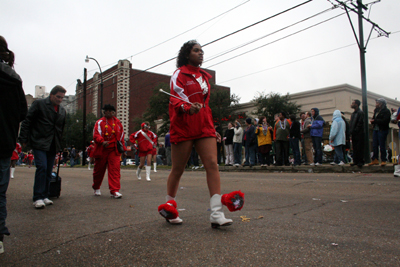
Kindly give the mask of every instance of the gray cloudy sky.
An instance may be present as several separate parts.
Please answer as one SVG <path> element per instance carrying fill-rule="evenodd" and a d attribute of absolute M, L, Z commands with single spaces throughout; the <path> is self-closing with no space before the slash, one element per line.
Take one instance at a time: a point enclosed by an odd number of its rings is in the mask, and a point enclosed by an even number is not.
<path fill-rule="evenodd" d="M 148 1 L 131 0 L 97 1 L 59 0 L 0 0 L 1 12 L 1 33 L 8 40 L 9 47 L 16 55 L 15 69 L 23 79 L 25 92 L 33 95 L 35 85 L 45 85 L 48 91 L 56 84 L 63 85 L 68 90 L 67 94 L 75 94 L 76 79 L 82 79 L 84 66 L 89 70 L 89 79 L 97 70 L 97 66 L 93 60 L 88 65 L 84 61 L 86 55 L 96 58 L 104 70 L 113 65 L 120 59 L 128 58 L 135 69 L 146 69 L 175 56 L 183 43 L 191 39 L 197 39 L 201 44 L 205 44 L 261 20 L 302 3 L 307 0 L 208 0 L 196 1 L 188 0 Z M 342 9 L 337 8 L 290 27 L 288 26 L 331 8 L 333 0 L 314 0 L 297 8 L 219 41 L 204 47 L 205 59 L 203 67 L 215 70 L 218 84 L 231 87 L 231 92 L 241 97 L 241 103 L 248 102 L 260 92 L 293 93 L 346 83 L 361 87 L 359 52 L 347 17 Z M 384 37 L 376 38 L 377 32 L 373 31 L 367 50 L 366 58 L 368 90 L 392 98 L 399 97 L 398 92 L 400 81 L 400 0 L 383 0 L 371 6 L 365 15 L 385 30 L 392 33 L 389 38 Z M 171 75 L 175 68 L 175 60 L 149 71 Z M 241 4 L 242 5 L 219 17 L 147 51 L 143 51 L 180 34 Z M 367 39 L 372 25 L 364 21 L 364 32 Z M 264 36 L 264 38 L 226 54 L 226 52 Z M 358 26 L 356 14 L 350 14 L 357 30 Z M 313 27 L 312 26 L 338 15 L 338 17 Z M 363 0 L 364 4 L 374 2 Z"/>

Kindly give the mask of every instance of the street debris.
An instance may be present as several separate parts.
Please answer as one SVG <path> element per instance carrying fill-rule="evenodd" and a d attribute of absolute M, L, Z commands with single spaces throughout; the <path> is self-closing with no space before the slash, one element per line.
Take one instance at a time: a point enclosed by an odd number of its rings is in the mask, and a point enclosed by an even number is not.
<path fill-rule="evenodd" d="M 331 243 L 332 246 L 338 246 L 338 244 L 336 243 Z"/>
<path fill-rule="evenodd" d="M 185 209 L 178 209 L 178 211 L 185 211 Z"/>
<path fill-rule="evenodd" d="M 345 203 L 349 202 L 346 200 L 340 200 L 341 202 Z"/>
<path fill-rule="evenodd" d="M 260 216 L 256 219 L 263 219 L 264 217 L 265 216 Z"/>
<path fill-rule="evenodd" d="M 241 218 L 243 222 L 249 222 L 250 220 L 251 219 L 245 216 L 240 216 L 240 218 Z"/>
<path fill-rule="evenodd" d="M 312 198 L 312 200 L 316 201 L 320 201 L 321 199 L 316 198 Z"/>

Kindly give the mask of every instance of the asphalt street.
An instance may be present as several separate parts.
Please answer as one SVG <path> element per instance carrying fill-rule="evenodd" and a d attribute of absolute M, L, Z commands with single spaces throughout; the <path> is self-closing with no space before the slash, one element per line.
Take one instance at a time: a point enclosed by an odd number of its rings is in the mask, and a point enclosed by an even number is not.
<path fill-rule="evenodd" d="M 121 169 L 122 199 L 110 199 L 106 178 L 102 186 L 102 196 L 95 198 L 91 185 L 91 172 L 85 168 L 60 168 L 60 175 L 63 179 L 61 197 L 54 200 L 54 205 L 36 211 L 32 204 L 32 192 L 35 168 L 17 167 L 7 193 L 8 207 L 7 225 L 12 235 L 4 239 L 5 253 L 0 255 L 0 266 L 400 266 L 400 178 L 394 178 L 392 173 L 334 173 L 220 172 L 223 193 L 241 189 L 245 194 L 245 205 L 241 211 L 231 213 L 225 208 L 225 216 L 234 220 L 233 226 L 212 230 L 209 220 L 209 196 L 204 171 L 186 171 L 182 178 L 177 198 L 178 207 L 183 225 L 169 225 L 157 212 L 157 206 L 165 202 L 166 182 L 169 170 L 163 169 L 151 174 L 152 182 L 137 181 L 134 169 Z"/>

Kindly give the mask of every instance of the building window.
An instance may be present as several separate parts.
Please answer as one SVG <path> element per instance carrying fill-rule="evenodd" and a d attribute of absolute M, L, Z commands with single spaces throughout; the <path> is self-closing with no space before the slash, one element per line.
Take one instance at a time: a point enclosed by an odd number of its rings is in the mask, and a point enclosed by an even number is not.
<path fill-rule="evenodd" d="M 112 98 L 114 98 L 114 91 L 112 91 Z"/>

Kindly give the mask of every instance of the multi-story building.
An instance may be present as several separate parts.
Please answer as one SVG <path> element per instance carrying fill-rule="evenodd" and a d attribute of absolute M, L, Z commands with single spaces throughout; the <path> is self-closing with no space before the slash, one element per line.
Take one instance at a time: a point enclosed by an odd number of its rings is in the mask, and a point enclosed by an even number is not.
<path fill-rule="evenodd" d="M 120 119 L 127 137 L 134 130 L 133 119 L 137 117 L 141 117 L 148 107 L 148 103 L 150 98 L 153 94 L 154 89 L 158 84 L 163 83 L 169 84 L 171 76 L 134 69 L 132 69 L 132 64 L 127 60 L 119 60 L 117 64 L 102 72 L 103 84 L 103 105 L 108 104 L 115 106 L 118 119 Z M 91 79 L 87 80 L 86 103 L 86 113 L 92 113 L 99 117 L 101 116 L 100 97 L 100 91 L 101 77 L 100 73 L 96 72 Z M 83 110 L 83 84 L 78 82 L 76 88 L 77 110 Z M 215 71 L 207 70 L 212 76 L 210 82 L 215 83 Z M 221 89 L 230 90 L 230 88 L 221 86 L 216 86 Z"/>
<path fill-rule="evenodd" d="M 68 115 L 69 114 L 74 114 L 76 111 L 76 107 L 77 105 L 76 100 L 76 96 L 74 95 L 65 95 L 63 100 L 61 104 L 65 109 Z"/>
<path fill-rule="evenodd" d="M 46 97 L 50 94 L 46 92 L 46 87 L 44 86 L 36 85 L 35 88 L 35 98 L 38 99 L 46 98 Z"/>

